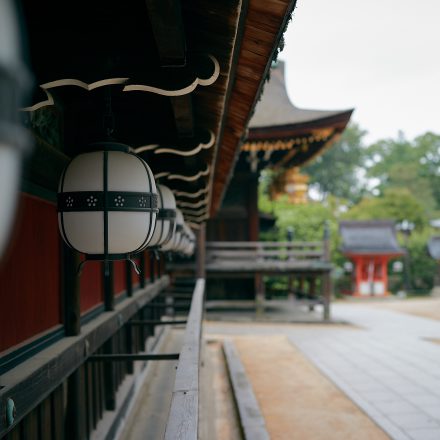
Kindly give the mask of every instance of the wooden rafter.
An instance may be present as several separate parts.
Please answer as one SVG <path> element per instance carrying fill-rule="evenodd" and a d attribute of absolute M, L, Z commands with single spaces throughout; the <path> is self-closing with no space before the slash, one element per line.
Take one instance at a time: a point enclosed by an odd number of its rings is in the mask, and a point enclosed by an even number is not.
<path fill-rule="evenodd" d="M 194 121 L 192 99 L 191 95 L 182 95 L 184 96 L 172 97 L 171 102 L 173 110 L 175 120 L 176 128 L 177 133 L 179 137 L 192 137 L 194 134 Z"/>
<path fill-rule="evenodd" d="M 180 0 L 146 0 L 147 7 L 152 29 L 160 60 L 161 66 L 184 66 L 186 63 L 186 43 L 182 17 Z"/>

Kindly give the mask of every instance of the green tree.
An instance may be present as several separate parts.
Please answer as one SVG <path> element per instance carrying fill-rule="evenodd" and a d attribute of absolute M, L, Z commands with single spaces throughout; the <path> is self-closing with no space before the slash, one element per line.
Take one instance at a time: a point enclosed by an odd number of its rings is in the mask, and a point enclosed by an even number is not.
<path fill-rule="evenodd" d="M 431 228 L 426 228 L 420 231 L 414 231 L 408 239 L 408 246 L 410 266 L 410 276 L 411 284 L 415 292 L 428 293 L 432 288 L 435 274 L 437 270 L 437 262 L 427 253 L 427 243 L 433 232 Z M 402 246 L 406 242 L 402 238 Z"/>
<path fill-rule="evenodd" d="M 405 188 L 417 195 L 420 202 L 428 213 L 432 213 L 436 209 L 440 209 L 440 136 L 432 133 L 427 133 L 416 138 L 412 141 L 407 140 L 401 132 L 397 139 L 389 139 L 381 140 L 368 147 L 366 164 L 368 168 L 367 176 L 378 179 L 377 188 L 382 195 L 387 188 Z"/>
<path fill-rule="evenodd" d="M 319 156 L 308 165 L 303 168 L 303 171 L 310 176 L 310 182 L 319 192 L 324 200 L 330 195 L 339 198 L 346 199 L 351 202 L 356 202 L 361 198 L 365 191 L 365 182 L 360 178 L 366 157 L 362 139 L 366 132 L 355 124 L 350 124 L 342 135 L 340 140 L 323 154 Z"/>
<path fill-rule="evenodd" d="M 389 219 L 398 222 L 406 219 L 414 223 L 418 229 L 421 229 L 429 223 L 423 206 L 410 190 L 403 188 L 387 188 L 381 196 L 377 197 L 370 197 L 364 198 L 356 205 L 351 208 L 347 213 L 343 214 L 343 219 L 360 220 L 368 220 Z"/>

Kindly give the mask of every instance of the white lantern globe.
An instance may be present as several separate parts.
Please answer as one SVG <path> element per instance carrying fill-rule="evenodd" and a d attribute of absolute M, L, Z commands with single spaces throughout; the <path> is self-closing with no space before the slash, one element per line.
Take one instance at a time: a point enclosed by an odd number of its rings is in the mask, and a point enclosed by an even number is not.
<path fill-rule="evenodd" d="M 188 239 L 187 226 L 185 222 L 183 224 L 180 242 L 178 244 L 176 248 L 176 251 L 182 253 L 184 253 L 187 245 L 188 243 Z"/>
<path fill-rule="evenodd" d="M 167 244 L 173 239 L 176 226 L 176 200 L 171 190 L 163 185 L 159 184 L 157 185 L 158 201 L 158 211 L 155 229 L 150 242 L 149 241 L 148 247 L 159 247 Z"/>
<path fill-rule="evenodd" d="M 106 142 L 91 145 L 96 150 L 76 156 L 65 169 L 60 180 L 58 196 L 58 215 L 60 232 L 65 242 L 72 248 L 87 255 L 87 259 L 107 260 L 130 259 L 130 255 L 145 249 L 153 235 L 158 210 L 157 205 L 157 191 L 153 174 L 145 161 L 131 152 L 126 145 Z"/>
<path fill-rule="evenodd" d="M 190 227 L 188 227 L 189 240 L 188 245 L 187 245 L 185 254 L 188 256 L 192 256 L 194 254 L 196 238 L 194 233 Z"/>
<path fill-rule="evenodd" d="M 176 208 L 176 231 L 172 250 L 175 252 L 179 252 L 183 236 L 183 232 L 184 218 L 182 213 L 180 209 Z"/>
<path fill-rule="evenodd" d="M 15 2 L 11 0 L 0 1 L 0 93 L 1 97 L 0 120 L 0 257 L 8 243 L 15 213 L 20 182 L 22 158 L 25 153 L 30 149 L 31 143 L 27 130 L 21 126 L 19 118 L 19 108 L 23 103 L 23 99 L 30 89 L 31 83 L 30 76 L 23 62 L 22 49 L 20 34 L 20 25 Z"/>
<path fill-rule="evenodd" d="M 182 242 L 180 251 L 185 255 L 187 255 L 187 249 L 189 245 L 190 241 L 190 238 L 188 230 L 189 228 L 185 222 L 184 225 L 184 230 Z"/>

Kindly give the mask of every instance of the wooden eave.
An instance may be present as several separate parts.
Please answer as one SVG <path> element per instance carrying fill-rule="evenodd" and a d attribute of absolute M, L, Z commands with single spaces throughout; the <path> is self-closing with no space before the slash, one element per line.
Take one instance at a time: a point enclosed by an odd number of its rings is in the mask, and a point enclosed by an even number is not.
<path fill-rule="evenodd" d="M 243 157 L 249 153 L 258 154 L 258 171 L 267 167 L 274 168 L 288 168 L 294 166 L 303 166 L 328 149 L 339 139 L 350 119 L 353 109 L 335 115 L 317 120 L 294 124 L 266 127 L 257 127 L 249 129 L 249 134 L 241 149 Z M 240 158 L 239 167 L 246 167 L 244 158 Z M 271 151 L 270 157 L 263 155 L 267 151 Z"/>
<path fill-rule="evenodd" d="M 27 175 L 30 182 L 55 193 L 59 176 L 68 159 L 87 150 L 89 143 L 103 138 L 103 119 L 106 103 L 110 96 L 115 125 L 114 139 L 135 148 L 157 145 L 159 149 L 181 151 L 186 154 L 156 154 L 156 150 L 146 149 L 138 154 L 149 162 L 159 182 L 169 186 L 178 193 L 197 193 L 207 187 L 213 179 L 203 171 L 213 169 L 212 165 L 217 147 L 229 83 L 238 24 L 243 8 L 241 0 L 197 0 L 180 4 L 180 0 L 135 0 L 129 4 L 122 5 L 116 0 L 98 0 L 90 5 L 84 0 L 62 7 L 45 0 L 36 4 L 30 0 L 22 0 L 26 25 L 29 36 L 29 52 L 36 85 L 34 101 L 30 103 L 29 120 L 39 118 L 42 111 L 46 112 L 44 116 L 57 120 L 58 127 L 51 125 L 50 130 L 61 129 L 58 141 L 53 144 L 38 130 L 34 131 L 37 142 Z M 197 76 L 187 75 L 195 57 L 212 55 L 218 63 L 219 74 L 215 81 L 207 85 L 198 85 L 190 92 L 176 97 L 140 91 L 125 92 L 125 87 L 138 84 L 150 86 L 173 86 L 173 77 L 177 86 L 188 86 Z M 170 175 L 194 176 L 202 172 L 201 178 L 190 181 L 175 179 L 169 180 Z M 116 79 L 113 83 L 87 90 L 85 86 L 109 79 Z M 206 199 L 206 192 L 196 198 L 176 196 L 184 201 L 199 202 Z M 208 147 L 198 148 L 205 140 L 210 132 L 214 138 L 214 143 Z M 72 85 L 72 80 L 81 82 L 82 86 Z M 45 88 L 58 81 L 64 84 Z M 63 161 L 55 160 L 61 153 Z"/>
<path fill-rule="evenodd" d="M 34 183 L 56 193 L 56 182 L 62 170 L 61 161 L 54 169 L 49 166 L 51 155 L 62 154 L 65 160 L 87 150 L 89 142 L 102 139 L 104 110 L 110 96 L 115 117 L 115 139 L 134 148 L 149 147 L 138 154 L 149 162 L 159 182 L 171 187 L 177 195 L 178 202 L 201 202 L 206 200 L 206 189 L 209 197 L 205 215 L 197 218 L 201 222 L 218 209 L 238 155 L 248 122 L 265 80 L 281 37 L 295 4 L 295 0 L 195 0 L 191 2 L 149 0 L 145 2 L 138 0 L 123 5 L 116 0 L 99 0 L 91 4 L 84 0 L 62 7 L 47 0 L 38 3 L 22 0 L 30 40 L 30 56 L 37 84 L 51 87 L 47 96 L 47 88 L 36 89 L 37 103 L 51 97 L 50 110 L 62 129 L 59 144 L 47 149 L 48 140 L 44 136 L 38 141 L 28 176 L 36 176 Z M 206 74 L 210 67 L 205 58 L 211 55 L 218 61 L 219 75 L 213 83 L 197 86 L 188 94 L 173 96 L 142 91 L 136 87 L 172 85 L 184 87 L 197 77 L 199 69 Z M 148 148 L 152 145 L 187 152 L 207 133 L 214 133 L 214 144 L 191 155 L 177 154 L 156 155 L 156 151 Z M 64 83 L 70 79 L 80 81 L 88 87 L 108 78 L 118 81 L 91 88 Z M 201 177 L 193 180 L 169 179 L 176 174 Z M 200 196 L 194 199 L 181 194 L 200 192 Z M 165 27 L 176 41 L 168 42 Z M 64 81 L 61 86 L 52 86 L 59 80 Z M 168 7 L 174 12 L 168 17 L 166 13 Z"/>
<path fill-rule="evenodd" d="M 214 162 L 214 173 L 212 185 L 210 212 L 211 217 L 218 211 L 228 183 L 232 175 L 235 163 L 240 152 L 240 145 L 244 138 L 247 125 L 260 94 L 287 23 L 296 4 L 296 0 L 249 0 L 246 19 L 243 25 L 243 37 L 235 44 L 240 44 L 238 58 L 235 63 L 235 73 L 232 86 L 222 120 L 222 132 L 219 140 L 220 144 Z"/>
<path fill-rule="evenodd" d="M 310 134 L 315 130 L 331 128 L 337 133 L 342 133 L 349 121 L 354 110 L 351 109 L 336 115 L 321 119 L 297 124 L 293 124 L 265 127 L 258 127 L 250 128 L 248 134 L 247 141 L 265 140 L 290 139 L 301 136 Z"/>

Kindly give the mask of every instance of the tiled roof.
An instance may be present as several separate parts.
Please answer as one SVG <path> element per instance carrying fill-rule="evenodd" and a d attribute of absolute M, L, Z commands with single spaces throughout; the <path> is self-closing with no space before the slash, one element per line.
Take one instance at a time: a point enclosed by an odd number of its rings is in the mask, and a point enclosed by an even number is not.
<path fill-rule="evenodd" d="M 342 239 L 342 252 L 346 253 L 367 254 L 401 254 L 405 252 L 399 245 L 396 238 L 395 229 L 395 222 L 386 220 L 375 220 L 373 221 L 344 221 L 340 222 L 340 232 Z"/>

